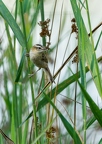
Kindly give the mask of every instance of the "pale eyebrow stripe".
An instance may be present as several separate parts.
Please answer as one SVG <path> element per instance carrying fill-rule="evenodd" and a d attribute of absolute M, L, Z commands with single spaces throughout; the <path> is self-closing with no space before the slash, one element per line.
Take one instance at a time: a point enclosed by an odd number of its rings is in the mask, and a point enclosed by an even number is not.
<path fill-rule="evenodd" d="M 34 45 L 37 47 L 41 46 L 39 47 L 43 47 L 39 44 Z"/>

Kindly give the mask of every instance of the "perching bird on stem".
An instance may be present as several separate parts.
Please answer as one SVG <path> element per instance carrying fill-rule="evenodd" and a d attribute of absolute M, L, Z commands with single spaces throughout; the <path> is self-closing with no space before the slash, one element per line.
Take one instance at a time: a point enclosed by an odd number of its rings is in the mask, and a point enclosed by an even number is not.
<path fill-rule="evenodd" d="M 32 48 L 31 48 L 29 53 L 28 53 L 25 55 L 30 57 L 30 60 L 32 60 L 34 64 L 38 67 L 40 68 L 37 70 L 37 71 L 41 69 L 42 67 L 44 69 L 48 76 L 51 83 L 55 82 L 54 81 L 54 78 L 52 76 L 48 66 L 48 61 L 46 56 L 45 51 L 49 50 L 43 46 L 39 44 L 34 45 Z M 30 74 L 30 78 L 31 77 L 35 74 L 33 73 L 34 74 Z"/>

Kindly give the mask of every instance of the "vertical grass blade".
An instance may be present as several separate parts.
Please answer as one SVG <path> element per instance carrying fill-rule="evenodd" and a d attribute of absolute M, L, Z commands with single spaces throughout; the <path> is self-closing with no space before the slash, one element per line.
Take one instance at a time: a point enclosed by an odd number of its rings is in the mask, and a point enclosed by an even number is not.
<path fill-rule="evenodd" d="M 83 36 L 84 34 L 84 47 L 85 47 L 84 52 L 87 64 L 89 68 L 94 81 L 100 96 L 102 97 L 102 87 L 101 76 L 100 74 L 98 65 L 95 53 L 94 48 L 89 39 L 88 34 L 86 30 L 85 25 L 82 18 L 81 13 L 77 5 L 76 0 L 70 0 L 71 2 L 71 3 L 73 10 L 74 14 L 77 24 L 79 32 L 79 34 L 80 34 L 82 30 L 84 32 L 82 33 L 83 35 L 81 35 L 80 36 L 80 41 L 82 41 Z M 81 55 L 82 54 L 81 50 L 78 51 L 80 52 L 79 55 Z"/>
<path fill-rule="evenodd" d="M 0 2 L 0 15 L 4 18 L 5 22 L 6 20 L 7 22 L 11 28 L 14 34 L 18 40 L 20 44 L 22 47 L 26 47 L 25 42 L 24 36 L 16 22 L 11 14 L 7 8 L 1 0 Z"/>
<path fill-rule="evenodd" d="M 15 82 L 18 82 L 20 78 L 23 66 L 23 65 L 25 58 L 26 51 L 24 49 L 22 56 L 19 66 L 17 72 Z"/>
<path fill-rule="evenodd" d="M 82 85 L 78 82 L 80 87 L 82 91 L 84 96 L 89 104 L 90 107 L 92 112 L 93 112 L 94 115 L 98 122 L 99 122 L 100 126 L 102 126 L 102 113 L 101 109 L 99 109 L 97 105 L 95 103 L 87 92 Z"/>

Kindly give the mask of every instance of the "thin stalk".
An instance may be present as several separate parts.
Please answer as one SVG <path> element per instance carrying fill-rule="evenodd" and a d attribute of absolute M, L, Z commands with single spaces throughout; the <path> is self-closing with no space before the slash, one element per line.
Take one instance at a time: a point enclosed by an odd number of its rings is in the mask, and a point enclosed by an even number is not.
<path fill-rule="evenodd" d="M 18 128 L 19 124 L 18 117 L 18 110 L 17 97 L 17 84 L 15 84 L 14 92 L 13 99 L 13 104 L 14 118 L 15 123 L 16 135 L 16 143 L 20 144 L 19 143 L 19 135 Z"/>
<path fill-rule="evenodd" d="M 61 10 L 60 21 L 59 28 L 58 39 L 56 51 L 54 64 L 53 75 L 54 73 L 54 72 L 56 64 L 57 57 L 58 51 L 58 46 L 60 37 L 61 29 L 61 24 L 62 18 L 63 6 L 64 0 L 62 3 Z M 55 95 L 56 97 L 56 92 L 58 87 L 56 85 L 56 89 L 54 99 L 54 103 L 56 103 L 56 98 Z M 54 113 L 54 109 L 52 109 L 51 121 L 52 121 Z M 58 79 L 57 84 L 58 85 L 60 77 L 60 73 Z M 51 95 L 51 94 L 50 93 L 50 95 Z"/>
<path fill-rule="evenodd" d="M 44 21 L 45 17 L 44 19 L 44 4 L 43 0 L 40 0 L 40 7 L 41 17 L 41 21 Z M 42 37 L 42 42 L 45 47 L 46 44 L 46 38 L 44 37 Z"/>
<path fill-rule="evenodd" d="M 16 0 L 15 13 L 15 22 L 17 18 L 17 16 L 18 4 L 18 0 Z M 14 49 L 15 51 L 16 42 L 16 38 L 14 34 Z"/>
<path fill-rule="evenodd" d="M 74 106 L 74 127 L 76 131 L 76 106 L 77 100 L 76 102 L 77 94 L 77 80 L 75 83 L 75 93 Z M 76 73 L 78 73 L 78 62 L 77 64 Z"/>
<path fill-rule="evenodd" d="M 54 9 L 52 19 L 51 30 L 51 34 L 52 32 L 53 26 L 55 13 L 56 8 L 57 0 L 55 0 Z M 50 36 L 49 43 L 51 38 Z"/>
<path fill-rule="evenodd" d="M 86 110 L 86 99 L 84 98 L 82 98 L 83 108 L 83 114 L 84 122 L 83 120 L 84 128 L 84 143 L 86 143 L 86 117 L 87 119 Z M 91 42 L 94 49 L 94 43 L 92 35 L 91 23 L 90 18 L 88 5 L 88 1 L 87 0 L 85 1 L 86 3 L 86 9 L 88 21 L 89 25 L 90 32 Z M 86 87 L 86 83 L 85 85 L 86 82 L 84 82 L 84 86 Z"/>
<path fill-rule="evenodd" d="M 96 44 L 95 49 L 96 50 L 100 41 L 100 39 L 102 35 L 102 31 L 101 31 L 98 39 Z"/>
<path fill-rule="evenodd" d="M 18 0 L 16 0 L 15 12 L 15 21 L 17 19 L 17 15 L 18 5 Z"/>
<path fill-rule="evenodd" d="M 14 54 L 15 52 L 13 48 L 12 42 L 12 38 L 11 38 L 8 24 L 5 22 L 6 31 L 9 42 L 9 45 L 12 56 L 13 61 L 13 65 L 17 67 L 16 59 Z"/>
<path fill-rule="evenodd" d="M 34 97 L 34 93 L 32 79 L 30 79 L 30 80 L 31 93 L 32 97 L 33 109 L 34 118 L 34 122 L 35 134 L 35 139 L 37 136 L 37 126 L 36 113 L 36 106 Z M 23 11 L 23 7 L 22 2 L 20 2 L 21 14 L 22 22 L 24 35 L 25 37 L 26 47 L 27 53 L 28 51 L 27 39 L 26 32 L 25 25 Z M 28 58 L 28 66 L 30 71 L 30 65 L 29 62 L 30 64 L 29 60 Z M 38 144 L 38 142 L 36 143 Z"/>
<path fill-rule="evenodd" d="M 82 55 L 79 57 L 80 61 L 79 60 L 80 64 L 79 62 L 80 66 L 80 69 L 81 83 L 86 90 L 86 77 L 85 64 L 85 55 L 82 50 Z M 86 100 L 84 96 L 83 97 L 83 93 L 81 99 L 82 97 L 82 110 L 83 118 L 84 132 L 84 139 L 83 137 L 84 141 L 84 144 L 86 144 L 86 116 L 87 118 L 86 111 Z M 82 38 L 80 43 L 82 48 L 84 49 L 85 47 L 84 42 L 84 38 L 85 38 L 83 34 L 82 37 Z M 78 51 L 78 55 L 80 52 L 78 48 L 79 53 Z"/>
<path fill-rule="evenodd" d="M 22 100 L 23 96 L 22 98 L 23 95 L 22 86 L 21 84 L 19 87 L 19 93 L 20 93 L 18 98 L 19 98 L 18 102 L 19 101 L 18 105 L 19 111 L 19 116 L 18 118 L 19 122 L 19 126 L 22 122 L 22 103 L 23 105 Z M 19 130 L 19 142 L 23 141 L 22 140 L 22 127 L 20 127 Z"/>
<path fill-rule="evenodd" d="M 22 143 L 20 144 L 29 144 L 27 142 L 27 138 L 29 131 L 28 121 L 27 120 L 23 129 L 22 138 Z"/>
<path fill-rule="evenodd" d="M 8 83 L 8 80 L 7 75 L 4 68 L 4 64 L 3 65 L 4 78 L 4 84 L 5 92 L 7 99 L 8 105 L 7 105 L 9 113 L 10 123 L 11 125 L 11 119 L 12 113 L 11 108 L 10 95 L 7 83 Z"/>
<path fill-rule="evenodd" d="M 90 18 L 88 5 L 88 1 L 86 0 L 86 9 L 88 21 L 89 25 L 90 33 L 91 41 L 94 48 L 94 43 L 92 35 L 91 23 Z"/>

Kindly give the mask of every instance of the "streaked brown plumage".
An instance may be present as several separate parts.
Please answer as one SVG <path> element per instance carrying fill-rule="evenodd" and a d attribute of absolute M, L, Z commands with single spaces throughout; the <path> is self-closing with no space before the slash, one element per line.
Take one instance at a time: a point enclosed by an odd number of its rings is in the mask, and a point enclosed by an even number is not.
<path fill-rule="evenodd" d="M 31 49 L 29 53 L 30 60 L 32 60 L 34 64 L 38 67 L 40 68 L 38 69 L 43 68 L 49 77 L 50 82 L 53 83 L 54 82 L 54 78 L 52 76 L 48 66 L 48 62 L 45 52 L 46 51 L 48 50 L 43 46 L 39 44 L 35 44 L 37 45 L 34 45 Z"/>

